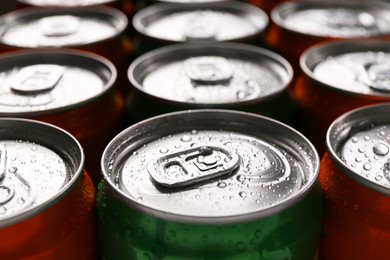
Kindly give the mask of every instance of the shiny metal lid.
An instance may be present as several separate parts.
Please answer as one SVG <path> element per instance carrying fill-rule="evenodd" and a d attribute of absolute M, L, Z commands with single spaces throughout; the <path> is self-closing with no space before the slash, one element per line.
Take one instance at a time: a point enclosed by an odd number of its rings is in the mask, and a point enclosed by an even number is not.
<path fill-rule="evenodd" d="M 368 98 L 371 97 L 390 97 L 390 42 L 383 40 L 356 40 L 352 41 L 340 41 L 322 44 L 312 47 L 305 51 L 301 57 L 301 67 L 305 74 L 316 81 L 320 82 L 328 87 L 353 95 L 363 95 Z"/>
<path fill-rule="evenodd" d="M 46 209 L 52 206 L 62 199 L 77 182 L 83 171 L 84 155 L 81 147 L 77 140 L 68 133 L 54 126 L 36 121 L 11 118 L 0 118 L 0 125 L 1 132 L 0 141 L 0 228 L 6 227 L 32 217 L 42 212 Z"/>
<path fill-rule="evenodd" d="M 168 114 L 146 120 L 125 130 L 113 139 L 104 151 L 102 159 L 102 172 L 113 194 L 133 208 L 158 217 L 175 221 L 197 223 L 226 223 L 256 219 L 285 210 L 304 197 L 314 185 L 318 173 L 319 161 L 318 154 L 305 137 L 290 127 L 268 118 L 246 113 L 226 110 L 193 110 Z"/>
<path fill-rule="evenodd" d="M 33 6 L 48 7 L 76 7 L 91 6 L 110 3 L 117 2 L 121 0 L 17 0 L 21 3 L 23 3 L 28 4 Z"/>
<path fill-rule="evenodd" d="M 233 43 L 183 43 L 160 48 L 145 54 L 136 59 L 129 67 L 128 76 L 132 85 L 147 94 L 163 99 L 176 102 L 198 104 L 230 104 L 265 99 L 282 92 L 286 90 L 292 79 L 293 72 L 289 63 L 282 57 L 268 50 L 243 44 Z"/>
<path fill-rule="evenodd" d="M 369 106 L 353 110 L 336 119 L 330 127 L 327 134 L 327 147 L 332 159 L 341 170 L 345 174 L 366 187 L 390 197 L 390 120 L 389 116 L 390 112 L 390 103 L 384 103 L 379 105 Z"/>
<path fill-rule="evenodd" d="M 352 1 L 348 2 L 332 1 L 299 1 L 294 2 L 287 2 L 279 5 L 272 10 L 271 16 L 273 21 L 279 26 L 288 30 L 318 37 L 345 38 L 358 38 L 385 35 L 390 35 L 390 5 L 376 1 L 368 1 L 359 3 Z"/>
<path fill-rule="evenodd" d="M 0 116 L 22 116 L 20 117 L 39 115 L 63 111 L 84 105 L 95 100 L 103 95 L 112 88 L 116 78 L 116 70 L 113 64 L 104 58 L 97 55 L 86 52 L 71 50 L 48 50 L 46 51 L 20 51 L 9 54 L 3 54 L 0 58 Z"/>
<path fill-rule="evenodd" d="M 268 16 L 260 9 L 241 2 L 226 1 L 222 2 L 183 4 L 156 4 L 146 8 L 141 9 L 133 18 L 133 26 L 139 32 L 150 37 L 163 40 L 176 42 L 193 41 L 228 41 L 252 37 L 261 34 L 268 25 Z"/>
<path fill-rule="evenodd" d="M 121 12 L 109 7 L 91 7 L 87 8 L 68 9 L 60 8 L 43 9 L 39 8 L 30 8 L 18 10 L 5 15 L 0 18 L 0 42 L 2 44 L 14 47 L 27 48 L 67 47 L 82 46 L 104 41 L 115 37 L 125 30 L 128 21 L 126 16 Z"/>

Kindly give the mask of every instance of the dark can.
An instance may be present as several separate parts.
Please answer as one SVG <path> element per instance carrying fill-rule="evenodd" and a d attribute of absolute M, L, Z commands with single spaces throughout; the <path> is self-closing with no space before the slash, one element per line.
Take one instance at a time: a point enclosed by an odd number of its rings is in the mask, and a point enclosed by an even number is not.
<path fill-rule="evenodd" d="M 258 7 L 265 11 L 267 14 L 271 14 L 271 11 L 278 5 L 285 2 L 290 1 L 288 0 L 271 0 L 273 1 L 267 0 L 246 0 L 248 3 Z"/>
<path fill-rule="evenodd" d="M 256 45 L 261 45 L 263 41 L 263 35 L 268 25 L 268 16 L 260 9 L 248 4 L 237 1 L 217 1 L 219 2 L 186 4 L 168 3 L 163 3 L 157 4 L 144 8 L 137 12 L 133 19 L 133 26 L 139 35 L 138 37 L 139 41 L 136 47 L 138 54 L 169 44 L 185 42 L 212 42 L 231 41 L 249 43 Z"/>
<path fill-rule="evenodd" d="M 341 41 L 321 44 L 307 50 L 302 56 L 301 61 L 301 65 L 303 73 L 299 76 L 294 87 L 293 95 L 298 107 L 298 113 L 301 120 L 301 129 L 314 144 L 320 153 L 325 152 L 325 144 L 326 132 L 331 123 L 339 116 L 355 108 L 366 105 L 382 102 L 386 102 L 390 101 L 390 78 L 387 71 L 390 67 L 390 42 L 377 40 L 362 40 L 358 41 Z"/>
<path fill-rule="evenodd" d="M 316 181 L 319 164 L 318 154 L 305 137 L 290 127 L 268 118 L 247 113 L 224 110 L 205 110 L 180 111 L 159 116 L 129 127 L 110 142 L 102 156 L 102 169 L 104 180 L 99 187 L 97 200 L 98 224 L 102 257 L 106 259 L 294 259 L 314 259 L 319 246 L 322 212 L 322 197 Z"/>
<path fill-rule="evenodd" d="M 36 121 L 16 118 L 0 118 L 1 135 L 0 140 L 0 259 L 97 259 L 98 255 L 95 220 L 95 189 L 93 183 L 84 169 L 84 156 L 82 148 L 75 138 L 63 130 L 52 125 Z"/>
<path fill-rule="evenodd" d="M 348 1 L 294 1 L 283 3 L 274 8 L 271 14 L 272 23 L 266 37 L 267 45 L 273 50 L 281 54 L 289 60 L 295 70 L 299 72 L 299 59 L 302 53 L 308 48 L 318 43 L 331 40 L 373 38 L 388 38 L 390 34 L 390 5 L 377 1 L 358 2 Z"/>
<path fill-rule="evenodd" d="M 390 203 L 390 155 L 389 151 L 390 127 L 390 102 L 378 105 L 373 105 L 351 111 L 337 118 L 330 127 L 327 136 L 327 151 L 322 159 L 319 180 L 324 193 L 325 201 L 323 232 L 319 259 L 390 259 L 390 253 L 386 248 L 390 241 L 390 227 L 389 223 L 390 213 L 389 207 Z"/>
<path fill-rule="evenodd" d="M 163 47 L 147 53 L 136 59 L 129 68 L 128 76 L 133 88 L 128 97 L 127 104 L 128 122 L 139 121 L 160 114 L 187 109 L 206 108 L 221 108 L 245 111 L 269 116 L 293 125 L 295 121 L 295 106 L 287 90 L 293 75 L 292 68 L 284 58 L 272 52 L 262 48 L 238 43 L 184 43 L 175 45 Z"/>
<path fill-rule="evenodd" d="M 132 43 L 125 32 L 128 24 L 128 20 L 125 14 L 113 8 L 106 6 L 101 6 L 97 7 L 73 8 L 26 8 L 15 11 L 0 17 L 1 36 L 0 37 L 0 52 L 25 49 L 66 48 L 74 48 L 96 53 L 107 58 L 116 66 L 119 73 L 118 80 L 120 83 L 119 88 L 125 92 L 127 91 L 120 86 L 126 81 L 125 76 L 121 77 L 121 75 L 126 75 L 126 71 L 131 61 L 132 49 Z"/>
<path fill-rule="evenodd" d="M 75 50 L 59 50 L 21 51 L 10 54 L 3 54 L 0 58 L 0 117 L 20 117 L 41 120 L 58 126 L 68 131 L 78 139 L 85 150 L 86 156 L 86 167 L 95 182 L 100 179 L 99 168 L 99 162 L 103 151 L 108 142 L 122 129 L 124 106 L 123 98 L 115 87 L 116 71 L 112 63 L 98 55 Z"/>

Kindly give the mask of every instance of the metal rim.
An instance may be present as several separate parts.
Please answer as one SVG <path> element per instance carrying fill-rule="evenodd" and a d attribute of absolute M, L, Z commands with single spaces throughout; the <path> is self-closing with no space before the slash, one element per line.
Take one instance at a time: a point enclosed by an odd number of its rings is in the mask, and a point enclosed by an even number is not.
<path fill-rule="evenodd" d="M 235 102 L 233 103 L 223 103 L 213 104 L 212 105 L 221 107 L 225 106 L 251 104 L 249 103 L 258 102 L 269 99 L 284 92 L 291 83 L 293 78 L 293 69 L 289 62 L 283 57 L 276 53 L 266 49 L 245 44 L 237 43 L 183 43 L 175 44 L 159 48 L 141 55 L 130 64 L 127 73 L 128 78 L 132 86 L 145 95 L 154 97 L 163 102 L 167 102 L 181 106 L 188 104 L 185 102 L 162 98 L 151 94 L 144 91 L 142 84 L 136 77 L 134 72 L 145 63 L 157 57 L 169 56 L 174 58 L 178 58 L 180 52 L 184 53 L 192 51 L 195 53 L 204 53 L 205 50 L 212 50 L 216 56 L 221 53 L 227 57 L 231 56 L 231 52 L 238 52 L 242 54 L 253 55 L 250 57 L 266 57 L 281 66 L 286 72 L 286 77 L 282 86 L 281 86 L 279 91 L 275 92 L 270 95 L 253 99 Z M 193 103 L 194 106 L 210 105 L 212 104 L 205 103 Z M 189 57 L 189 55 L 182 55 L 185 57 Z"/>
<path fill-rule="evenodd" d="M 315 148 L 306 137 L 294 129 L 276 120 L 270 118 L 249 113 L 229 110 L 211 109 L 200 109 L 196 110 L 181 111 L 153 117 L 133 125 L 119 133 L 106 147 L 103 153 L 101 161 L 101 172 L 105 181 L 108 183 L 107 187 L 110 193 L 118 199 L 125 203 L 130 207 L 135 210 L 161 218 L 178 222 L 200 224 L 220 224 L 235 223 L 253 220 L 269 216 L 275 214 L 292 206 L 306 197 L 307 194 L 314 188 L 319 171 L 319 156 Z M 236 215 L 221 217 L 199 217 L 175 214 L 162 211 L 145 206 L 135 200 L 130 199 L 125 192 L 113 187 L 116 187 L 111 179 L 106 162 L 113 160 L 113 155 L 117 154 L 119 163 L 123 159 L 120 155 L 123 151 L 116 145 L 120 144 L 129 143 L 135 139 L 135 145 L 142 145 L 143 143 L 139 138 L 139 133 L 136 129 L 141 128 L 156 120 L 164 120 L 166 117 L 179 116 L 187 113 L 190 114 L 197 114 L 218 113 L 223 117 L 227 114 L 238 116 L 241 118 L 250 118 L 251 122 L 257 120 L 262 121 L 266 121 L 277 128 L 286 128 L 292 134 L 299 138 L 308 148 L 312 153 L 311 160 L 314 166 L 313 173 L 303 189 L 294 196 L 284 201 L 265 210 L 257 211 L 242 215 Z M 125 136 L 132 131 L 138 132 L 138 135 L 131 135 L 130 139 Z M 128 149 L 128 145 L 123 149 Z M 146 138 L 150 139 L 151 137 Z"/>
<path fill-rule="evenodd" d="M 79 7 L 90 6 L 94 6 L 102 4 L 105 4 L 117 2 L 120 0 L 102 0 L 97 3 L 93 3 L 91 0 L 92 3 L 90 3 L 86 5 L 81 5 L 77 4 L 73 5 L 64 5 L 66 6 L 61 5 L 61 1 L 57 2 L 60 4 L 56 5 L 50 5 L 40 4 L 38 0 L 38 2 L 33 0 L 17 0 L 18 2 L 34 6 L 45 7 Z"/>

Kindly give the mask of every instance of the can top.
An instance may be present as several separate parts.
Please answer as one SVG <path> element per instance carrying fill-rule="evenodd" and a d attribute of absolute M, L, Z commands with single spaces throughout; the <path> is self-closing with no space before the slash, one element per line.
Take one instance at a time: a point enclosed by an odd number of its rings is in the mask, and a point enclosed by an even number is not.
<path fill-rule="evenodd" d="M 1 36 L 0 40 L 3 45 L 22 48 L 77 47 L 93 44 L 111 39 L 119 35 L 125 30 L 128 21 L 126 16 L 121 12 L 109 7 L 90 7 L 73 9 L 63 8 L 58 8 L 42 9 L 38 8 L 27 8 L 12 12 L 0 18 Z"/>
<path fill-rule="evenodd" d="M 274 8 L 271 13 L 272 20 L 279 26 L 288 30 L 299 33 L 318 37 L 343 38 L 364 38 L 373 36 L 390 35 L 390 6 L 385 3 L 370 1 L 360 3 L 352 2 L 342 2 L 341 1 L 317 1 L 289 2 L 283 3 Z"/>
<path fill-rule="evenodd" d="M 110 3 L 117 2 L 120 0 L 18 0 L 19 2 L 34 6 L 45 7 L 77 7 L 92 6 Z"/>
<path fill-rule="evenodd" d="M 390 152 L 390 121 L 389 117 L 390 109 L 390 104 L 384 103 L 379 105 L 373 105 L 353 110 L 341 116 L 335 120 L 328 130 L 327 137 L 327 147 L 332 159 L 345 175 L 350 177 L 365 186 L 386 196 L 390 196 Z"/>
<path fill-rule="evenodd" d="M 314 80 L 323 84 L 327 87 L 353 95 L 363 95 L 367 98 L 375 98 L 379 97 L 390 98 L 390 75 L 388 71 L 390 67 L 390 42 L 383 40 L 352 40 L 350 41 L 340 41 L 329 43 L 320 44 L 306 50 L 301 57 L 301 67 L 305 74 Z"/>
<path fill-rule="evenodd" d="M 1 135 L 0 140 L 0 228 L 6 227 L 17 223 L 39 214 L 62 199 L 77 182 L 83 172 L 84 156 L 81 146 L 73 136 L 59 128 L 41 122 L 30 120 L 11 118 L 0 118 Z"/>
<path fill-rule="evenodd" d="M 102 159 L 102 172 L 113 194 L 132 208 L 165 219 L 189 223 L 231 223 L 255 219 L 277 213 L 290 207 L 305 196 L 313 186 L 318 172 L 318 154 L 305 137 L 290 127 L 271 119 L 247 113 L 225 110 L 211 110 L 205 109 L 171 113 L 149 119 L 128 128 L 113 139 L 104 151 Z"/>
<path fill-rule="evenodd" d="M 158 98 L 172 102 L 196 104 L 218 105 L 229 104 L 239 104 L 256 100 L 266 99 L 281 92 L 286 90 L 291 81 L 293 72 L 290 64 L 282 57 L 268 50 L 243 44 L 235 43 L 183 43 L 160 48 L 145 54 L 136 59 L 129 67 L 128 76 L 132 85 L 143 92 Z"/>
<path fill-rule="evenodd" d="M 143 9 L 136 14 L 133 19 L 133 26 L 139 32 L 150 37 L 162 40 L 175 42 L 196 41 L 226 41 L 242 39 L 253 37 L 263 32 L 268 24 L 268 16 L 260 9 L 250 5 L 240 2 L 226 1 L 224 2 L 200 3 L 196 3 L 189 5 L 182 5 L 166 3 L 153 5 Z"/>
<path fill-rule="evenodd" d="M 74 50 L 50 50 L 34 51 L 20 51 L 9 54 L 3 54 L 0 58 L 0 116 L 15 116 L 26 117 L 60 112 L 72 109 L 94 101 L 104 95 L 114 87 L 114 83 L 116 79 L 116 70 L 113 64 L 106 59 L 100 56 L 86 52 Z"/>

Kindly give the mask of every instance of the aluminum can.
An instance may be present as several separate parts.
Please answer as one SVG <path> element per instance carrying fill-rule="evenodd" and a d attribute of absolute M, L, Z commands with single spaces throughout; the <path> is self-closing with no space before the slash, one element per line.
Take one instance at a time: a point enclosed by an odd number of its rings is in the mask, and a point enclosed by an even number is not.
<path fill-rule="evenodd" d="M 84 170 L 84 156 L 82 148 L 76 139 L 68 133 L 52 125 L 36 121 L 16 118 L 0 118 L 0 125 L 1 130 L 0 145 L 0 259 L 97 259 L 98 254 L 97 245 L 95 219 L 95 189 L 91 180 Z"/>
<path fill-rule="evenodd" d="M 272 22 L 266 36 L 266 40 L 269 48 L 284 56 L 292 65 L 297 72 L 300 70 L 299 59 L 302 53 L 308 48 L 318 43 L 325 41 L 370 38 L 389 38 L 390 32 L 390 5 L 376 1 L 361 2 L 347 1 L 331 1 L 294 1 L 283 3 L 274 8 L 271 14 L 271 18 Z"/>
<path fill-rule="evenodd" d="M 287 2 L 290 0 L 275 0 L 271 1 L 267 0 L 245 0 L 250 4 L 256 6 L 260 8 L 265 11 L 268 15 L 270 15 L 272 10 L 278 5 L 285 2 Z"/>
<path fill-rule="evenodd" d="M 102 257 L 106 259 L 254 259 L 314 259 L 319 246 L 322 212 L 322 195 L 316 184 L 319 161 L 318 154 L 305 137 L 293 129 L 277 121 L 248 113 L 225 110 L 211 110 L 205 109 L 171 113 L 149 119 L 128 128 L 114 138 L 106 148 L 101 161 L 104 180 L 99 187 L 97 200 L 98 224 Z"/>
<path fill-rule="evenodd" d="M 115 87 L 116 71 L 112 63 L 106 59 L 95 54 L 74 50 L 63 50 L 24 51 L 18 51 L 8 55 L 3 54 L 0 58 L 0 117 L 19 117 L 40 120 L 56 125 L 68 131 L 78 139 L 85 150 L 86 156 L 86 167 L 96 184 L 101 177 L 99 173 L 99 162 L 104 148 L 111 139 L 122 130 L 124 106 L 124 101 L 119 92 Z"/>
<path fill-rule="evenodd" d="M 21 9 L 0 17 L 0 26 L 2 29 L 0 40 L 0 52 L 6 52 L 11 50 L 30 49 L 65 48 L 73 48 L 93 52 L 109 59 L 116 67 L 119 73 L 118 80 L 118 86 L 124 94 L 127 90 L 121 87 L 127 82 L 126 77 L 126 71 L 131 61 L 132 49 L 132 43 L 125 32 L 128 24 L 128 20 L 125 14 L 113 8 L 106 6 L 98 6 L 100 7 L 68 8 L 43 8 L 35 7 Z"/>
<path fill-rule="evenodd" d="M 324 193 L 325 203 L 323 231 L 320 254 L 320 259 L 390 259 L 390 253 L 387 249 L 390 239 L 390 226 L 388 222 L 390 215 L 389 207 L 390 203 L 389 165 L 390 103 L 384 103 L 379 105 L 373 105 L 351 111 L 337 118 L 330 127 L 327 136 L 327 151 L 322 159 L 319 180 Z"/>
<path fill-rule="evenodd" d="M 220 108 L 247 111 L 272 117 L 292 125 L 295 123 L 295 105 L 288 91 L 288 87 L 293 75 L 292 68 L 284 58 L 272 52 L 262 48 L 238 43 L 183 43 L 175 45 L 163 47 L 147 53 L 136 59 L 129 67 L 128 74 L 132 89 L 127 99 L 127 122 L 136 122 L 160 114 L 187 109 L 206 108 Z"/>
<path fill-rule="evenodd" d="M 298 117 L 301 121 L 300 125 L 300 129 L 314 144 L 321 155 L 325 150 L 326 132 L 331 123 L 339 116 L 355 108 L 366 105 L 377 103 L 390 101 L 390 78 L 387 72 L 390 65 L 390 45 L 389 41 L 374 40 L 362 40 L 358 41 L 340 41 L 329 43 L 320 44 L 309 49 L 301 56 L 301 65 L 303 73 L 297 78 L 293 92 L 293 96 L 298 106 Z"/>
<path fill-rule="evenodd" d="M 218 1 L 218 2 L 184 4 L 170 3 L 163 3 L 157 4 L 144 8 L 137 12 L 133 19 L 133 26 L 138 34 L 138 40 L 135 44 L 136 53 L 141 54 L 153 49 L 169 44 L 185 42 L 212 42 L 231 41 L 247 43 L 255 45 L 262 45 L 264 33 L 269 21 L 267 14 L 259 8 L 239 1 Z"/>

